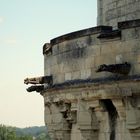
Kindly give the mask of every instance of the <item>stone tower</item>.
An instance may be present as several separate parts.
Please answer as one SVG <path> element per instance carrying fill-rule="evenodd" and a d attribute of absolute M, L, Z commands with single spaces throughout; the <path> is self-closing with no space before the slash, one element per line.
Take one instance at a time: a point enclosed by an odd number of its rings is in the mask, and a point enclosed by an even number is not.
<path fill-rule="evenodd" d="M 44 63 L 44 76 L 40 77 L 30 78 L 25 79 L 25 84 L 34 84 L 26 90 L 29 92 L 37 91 L 44 97 L 44 109 L 45 123 L 48 128 L 48 132 L 52 140 L 140 140 L 140 18 L 140 0 L 98 0 L 98 24 L 99 26 L 74 32 L 52 39 L 50 43 L 46 43 L 43 47 Z"/>
<path fill-rule="evenodd" d="M 98 22 L 97 20 L 98 25 L 107 25 L 112 26 L 116 28 L 117 27 L 117 23 L 123 21 L 133 20 L 138 19 L 140 18 L 140 0 L 97 0 L 98 4 Z"/>

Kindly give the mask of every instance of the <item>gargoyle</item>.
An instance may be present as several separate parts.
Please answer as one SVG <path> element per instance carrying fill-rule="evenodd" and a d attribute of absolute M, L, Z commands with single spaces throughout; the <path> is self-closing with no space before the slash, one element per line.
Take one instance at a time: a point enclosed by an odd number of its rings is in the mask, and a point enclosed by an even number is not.
<path fill-rule="evenodd" d="M 52 76 L 44 76 L 40 77 L 28 78 L 27 77 L 24 81 L 24 83 L 27 84 L 43 84 L 47 83 L 48 85 L 52 85 Z"/>
<path fill-rule="evenodd" d="M 40 91 L 44 90 L 44 85 L 39 85 L 37 86 L 32 86 L 27 88 L 27 91 L 30 92 L 36 91 L 37 92 L 42 92 Z"/>
<path fill-rule="evenodd" d="M 46 42 L 43 46 L 43 54 L 48 54 L 50 51 L 52 54 L 52 48 L 51 44 L 47 43 Z"/>
<path fill-rule="evenodd" d="M 130 64 L 126 62 L 125 63 L 119 64 L 112 64 L 108 65 L 104 64 L 99 66 L 99 68 L 95 71 L 98 72 L 103 72 L 104 71 L 114 73 L 126 75 L 128 75 L 128 73 L 129 73 L 131 68 L 131 64 Z"/>
<path fill-rule="evenodd" d="M 27 89 L 28 92 L 37 91 L 35 92 L 40 92 L 45 89 L 44 88 L 46 85 L 44 84 L 48 84 L 47 85 L 47 86 L 51 86 L 53 83 L 53 81 L 52 76 L 43 76 L 41 77 L 27 78 L 24 80 L 24 83 L 27 84 L 34 84 L 34 85 L 28 88 Z M 40 85 L 35 85 L 38 84 Z"/>

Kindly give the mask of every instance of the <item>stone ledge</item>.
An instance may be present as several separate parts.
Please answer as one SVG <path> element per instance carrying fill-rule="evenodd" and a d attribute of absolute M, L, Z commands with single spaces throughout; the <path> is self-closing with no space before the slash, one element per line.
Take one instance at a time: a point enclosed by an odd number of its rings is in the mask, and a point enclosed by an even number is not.
<path fill-rule="evenodd" d="M 121 22 L 118 23 L 118 28 L 121 29 L 127 29 L 131 28 L 140 27 L 140 19 L 135 19 L 137 20 L 132 20 Z"/>
<path fill-rule="evenodd" d="M 112 31 L 112 27 L 110 26 L 99 26 L 90 28 L 82 30 L 81 30 L 74 32 L 63 35 L 58 37 L 51 40 L 51 45 L 53 45 L 69 40 L 74 39 L 85 36 L 93 34 L 102 33 L 100 32 L 105 32 L 110 31 L 108 32 Z"/>
<path fill-rule="evenodd" d="M 108 39 L 121 38 L 121 31 L 119 30 L 113 30 L 115 31 L 105 32 L 100 34 L 97 38 L 100 39 Z"/>
<path fill-rule="evenodd" d="M 42 93 L 49 90 L 54 90 L 61 89 L 76 87 L 78 86 L 79 87 L 83 86 L 84 87 L 85 85 L 86 87 L 91 85 L 89 84 L 98 84 L 96 85 L 101 84 L 99 85 L 104 84 L 109 84 L 113 82 L 117 82 L 122 81 L 129 82 L 133 81 L 134 82 L 140 81 L 140 75 L 134 75 L 130 76 L 121 76 L 111 77 L 105 78 L 89 79 L 82 80 L 80 79 L 67 81 L 63 83 L 57 84 L 55 84 L 46 88 Z"/>

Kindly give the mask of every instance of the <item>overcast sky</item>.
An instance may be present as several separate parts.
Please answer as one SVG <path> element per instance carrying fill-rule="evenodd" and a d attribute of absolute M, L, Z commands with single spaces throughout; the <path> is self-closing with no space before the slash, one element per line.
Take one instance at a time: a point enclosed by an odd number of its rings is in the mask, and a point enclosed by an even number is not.
<path fill-rule="evenodd" d="M 44 114 L 43 97 L 36 92 L 28 93 L 26 91 L 27 86 L 23 82 L 26 77 L 42 76 L 44 72 L 43 71 L 43 63 L 42 47 L 45 43 L 58 36 L 74 31 L 92 27 L 96 26 L 97 11 L 96 8 L 96 0 L 0 0 L 0 77 L 1 81 L 0 88 L 0 124 L 4 124 L 9 125 L 20 127 L 36 126 L 44 125 Z"/>

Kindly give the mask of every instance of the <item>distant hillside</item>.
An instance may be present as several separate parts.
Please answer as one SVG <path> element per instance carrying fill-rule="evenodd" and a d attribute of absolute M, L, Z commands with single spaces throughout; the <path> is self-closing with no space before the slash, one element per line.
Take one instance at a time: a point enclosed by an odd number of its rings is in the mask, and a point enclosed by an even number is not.
<path fill-rule="evenodd" d="M 24 135 L 28 135 L 35 136 L 35 137 L 42 133 L 47 133 L 47 128 L 44 126 L 39 126 L 41 127 L 35 126 L 34 127 L 20 128 L 15 128 L 16 134 L 19 136 Z"/>
<path fill-rule="evenodd" d="M 50 139 L 47 133 L 47 128 L 44 126 L 39 126 L 41 127 L 35 126 L 34 127 L 20 128 L 15 128 L 16 134 L 18 136 L 27 136 L 25 135 L 34 137 L 38 140 L 50 140 Z"/>
<path fill-rule="evenodd" d="M 4 125 L 0 124 L 0 140 L 34 140 L 32 139 L 37 140 L 50 140 L 49 136 L 48 136 L 46 127 L 44 126 L 37 127 L 39 126 L 37 126 L 24 128 L 20 128 L 9 126 Z"/>

